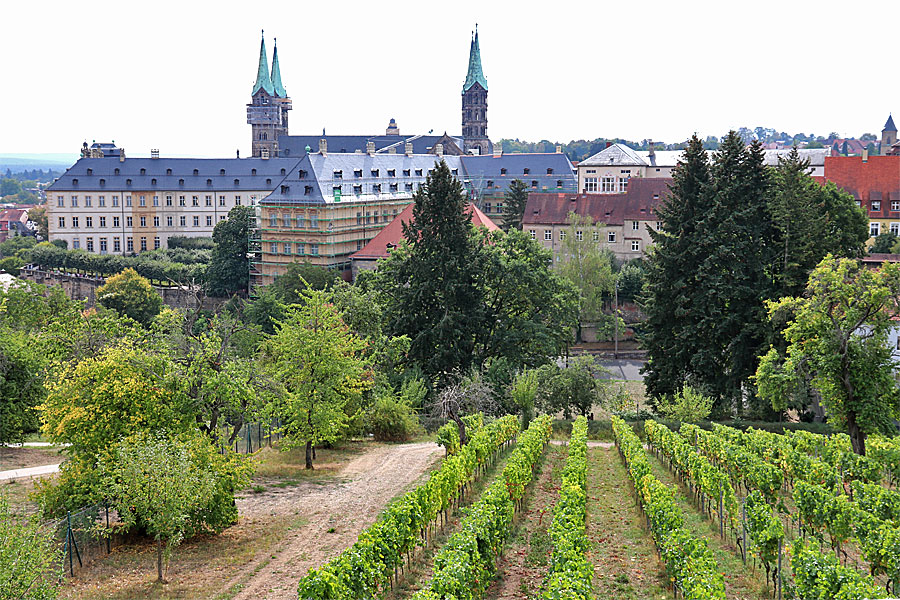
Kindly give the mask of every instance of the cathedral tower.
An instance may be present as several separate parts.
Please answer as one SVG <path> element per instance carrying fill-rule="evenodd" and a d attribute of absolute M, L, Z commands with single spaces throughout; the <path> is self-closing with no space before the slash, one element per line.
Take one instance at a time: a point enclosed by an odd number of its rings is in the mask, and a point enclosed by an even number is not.
<path fill-rule="evenodd" d="M 269 71 L 264 38 L 261 41 L 258 71 L 252 94 L 252 102 L 247 105 L 247 121 L 252 130 L 252 157 L 274 157 L 278 155 L 278 136 L 288 135 L 288 112 L 293 107 L 281 80 L 280 67 L 277 51 L 277 39 L 274 50 L 271 74 Z"/>
<path fill-rule="evenodd" d="M 464 152 L 485 155 L 492 153 L 492 145 L 487 135 L 487 98 L 488 86 L 482 70 L 477 26 L 470 47 L 470 55 L 467 75 L 462 91 L 462 136 L 464 140 Z"/>

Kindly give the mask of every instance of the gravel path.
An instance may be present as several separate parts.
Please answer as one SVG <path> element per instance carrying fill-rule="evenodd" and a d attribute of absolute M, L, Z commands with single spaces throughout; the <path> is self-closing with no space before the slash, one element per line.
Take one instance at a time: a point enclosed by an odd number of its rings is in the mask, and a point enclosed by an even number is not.
<path fill-rule="evenodd" d="M 5 480 L 11 480 L 23 478 L 29 478 L 37 476 L 55 473 L 59 471 L 60 464 L 55 464 L 49 465 L 3 471 L 0 471 L 0 481 Z"/>

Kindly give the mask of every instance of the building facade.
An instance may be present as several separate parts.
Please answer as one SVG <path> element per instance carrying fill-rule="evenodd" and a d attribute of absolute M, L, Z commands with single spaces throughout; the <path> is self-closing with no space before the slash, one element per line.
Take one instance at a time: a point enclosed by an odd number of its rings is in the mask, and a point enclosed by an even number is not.
<path fill-rule="evenodd" d="M 580 194 L 530 193 L 523 220 L 522 229 L 534 239 L 553 252 L 555 262 L 563 258 L 566 235 L 571 235 L 569 223 L 570 213 L 591 218 L 593 223 L 602 225 L 590 233 L 597 245 L 613 252 L 617 259 L 624 261 L 645 257 L 648 249 L 653 244 L 650 231 L 657 228 L 658 219 L 656 209 L 666 196 L 671 180 L 662 178 L 645 178 L 633 180 L 623 194 Z M 575 231 L 576 236 L 589 235 L 583 231 Z"/>
<path fill-rule="evenodd" d="M 277 40 L 274 48 L 271 75 L 269 71 L 264 39 L 261 42 L 257 77 L 251 94 L 252 98 L 251 103 L 247 105 L 247 123 L 251 125 L 252 136 L 251 143 L 253 158 L 267 158 L 279 156 L 279 138 L 288 135 L 288 113 L 292 108 L 292 103 L 282 83 L 277 48 Z"/>
<path fill-rule="evenodd" d="M 108 147 L 104 152 L 93 152 L 94 158 L 81 158 L 46 190 L 49 240 L 64 240 L 70 249 L 81 249 L 102 254 L 129 254 L 166 247 L 170 236 L 211 237 L 215 224 L 227 217 L 229 211 L 236 206 L 253 206 L 272 191 L 296 161 L 284 159 L 203 159 L 168 158 L 127 158 L 121 149 Z"/>
<path fill-rule="evenodd" d="M 863 207 L 869 219 L 869 246 L 880 233 L 890 232 L 900 236 L 900 156 L 890 155 L 886 156 L 831 156 L 826 159 L 824 180 L 833 183 L 853 196 L 859 206 Z"/>

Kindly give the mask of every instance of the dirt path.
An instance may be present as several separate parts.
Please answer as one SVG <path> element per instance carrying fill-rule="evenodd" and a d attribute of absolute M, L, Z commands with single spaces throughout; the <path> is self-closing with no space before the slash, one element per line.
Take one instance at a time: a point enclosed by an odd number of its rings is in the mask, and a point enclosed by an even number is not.
<path fill-rule="evenodd" d="M 269 553 L 252 561 L 226 583 L 223 594 L 240 586 L 236 599 L 295 600 L 298 580 L 311 568 L 319 566 L 353 543 L 364 528 L 373 523 L 388 502 L 417 480 L 439 455 L 441 448 L 432 442 L 379 447 L 349 462 L 337 475 L 344 480 L 338 483 L 305 482 L 284 492 L 258 494 L 237 500 L 242 517 L 260 516 L 272 513 L 283 513 L 288 507 L 301 522 Z"/>
<path fill-rule="evenodd" d="M 553 445 L 548 448 L 541 471 L 530 492 L 524 509 L 517 517 L 518 522 L 508 546 L 500 560 L 494 582 L 484 597 L 496 600 L 519 600 L 538 597 L 547 572 L 551 543 L 548 532 L 553 516 L 553 506 L 559 498 L 559 486 L 567 454 L 567 448 Z"/>
<path fill-rule="evenodd" d="M 615 448 L 600 448 L 588 450 L 587 505 L 588 519 L 587 526 L 589 545 L 587 558 L 594 568 L 594 597 L 600 599 L 641 600 L 645 598 L 671 598 L 671 592 L 667 591 L 664 567 L 658 559 L 650 533 L 643 526 L 643 518 L 633 496 L 628 474 Z"/>

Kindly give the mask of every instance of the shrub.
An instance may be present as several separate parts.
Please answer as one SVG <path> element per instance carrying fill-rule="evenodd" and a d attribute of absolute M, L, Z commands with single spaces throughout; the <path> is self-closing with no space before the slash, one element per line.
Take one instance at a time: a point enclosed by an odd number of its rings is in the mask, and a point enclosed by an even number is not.
<path fill-rule="evenodd" d="M 57 597 L 59 581 L 61 577 L 60 566 L 61 550 L 46 530 L 42 529 L 37 520 L 21 521 L 11 514 L 6 497 L 0 494 L 0 598 L 27 598 L 31 600 L 51 600 Z"/>
<path fill-rule="evenodd" d="M 707 419 L 712 409 L 713 399 L 685 384 L 682 390 L 676 393 L 673 398 L 667 397 L 661 401 L 658 407 L 658 412 L 665 417 L 678 421 L 690 423 L 696 423 Z"/>
<path fill-rule="evenodd" d="M 399 400 L 392 395 L 386 394 L 377 398 L 372 408 L 370 418 L 371 430 L 376 440 L 381 441 L 405 441 L 416 435 L 420 428 L 416 414 L 413 408 L 401 400 Z"/>

